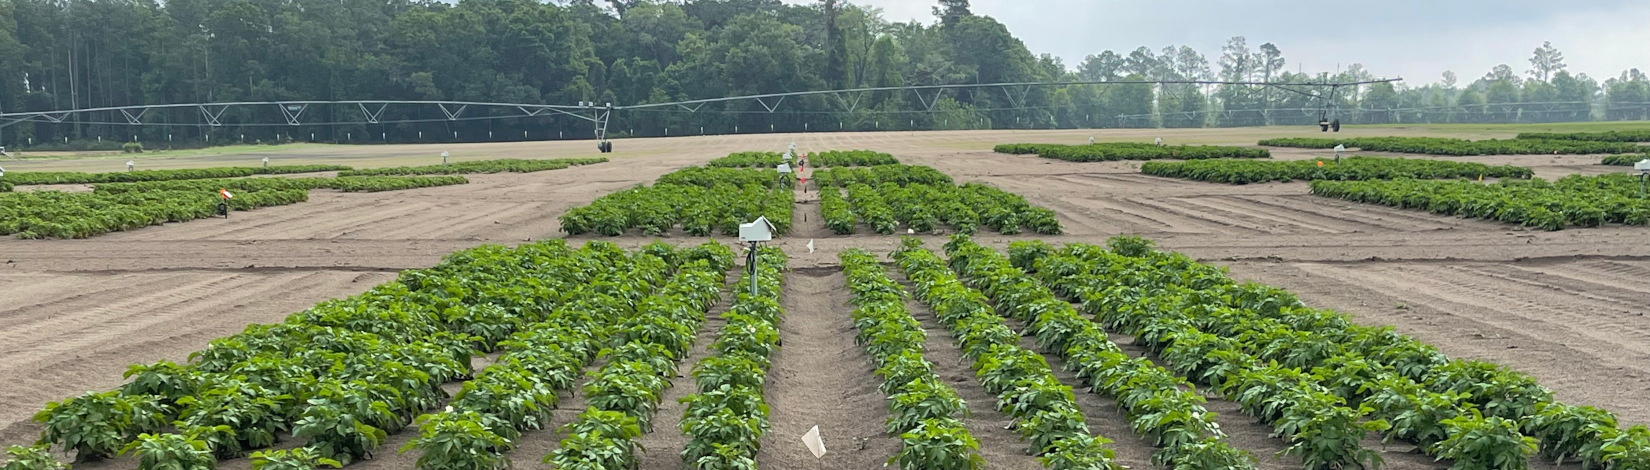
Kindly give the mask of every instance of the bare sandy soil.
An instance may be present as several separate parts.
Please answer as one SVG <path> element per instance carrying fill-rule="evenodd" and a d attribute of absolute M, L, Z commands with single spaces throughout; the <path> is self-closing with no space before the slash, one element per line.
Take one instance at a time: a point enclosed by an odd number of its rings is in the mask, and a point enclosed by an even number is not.
<path fill-rule="evenodd" d="M 1016 142 L 1081 143 L 1092 133 L 1099 139 L 1148 141 L 1159 134 L 1172 143 L 1253 144 L 1257 138 L 1317 135 L 1302 128 L 1080 131 L 1010 131 L 713 136 L 618 141 L 610 163 L 528 174 L 472 175 L 468 185 L 368 194 L 313 191 L 309 202 L 78 240 L 0 240 L 0 378 L 0 444 L 30 442 L 40 429 L 27 418 L 47 401 L 116 386 L 126 365 L 164 359 L 180 361 L 212 339 L 237 332 L 250 323 L 273 322 L 324 299 L 352 295 L 393 277 L 396 270 L 431 266 L 447 253 L 485 243 L 509 244 L 560 236 L 555 218 L 571 206 L 734 151 L 778 149 L 795 140 L 800 150 L 869 149 L 893 153 L 907 163 L 935 166 L 959 181 L 990 182 L 1058 212 L 1069 233 L 1058 236 L 980 234 L 976 240 L 1000 248 L 1015 240 L 1098 243 L 1115 234 L 1139 234 L 1171 249 L 1231 268 L 1234 277 L 1288 287 L 1313 305 L 1347 312 L 1363 323 L 1390 325 L 1440 347 L 1451 356 L 1495 361 L 1535 375 L 1565 402 L 1611 408 L 1627 423 L 1650 423 L 1650 287 L 1638 281 L 1650 275 L 1650 249 L 1643 248 L 1644 228 L 1612 227 L 1548 232 L 1309 196 L 1305 183 L 1230 186 L 1141 176 L 1133 162 L 1077 163 L 990 153 L 992 144 Z M 873 468 L 893 454 L 899 442 L 880 433 L 885 411 L 864 353 L 854 344 L 836 254 L 849 246 L 887 254 L 898 239 L 866 233 L 837 237 L 824 228 L 811 194 L 799 194 L 795 234 L 777 242 L 793 258 L 784 303 L 790 315 L 781 326 L 784 345 L 770 374 L 773 433 L 764 444 L 761 464 L 768 468 Z M 273 155 L 284 163 L 343 163 L 361 167 L 430 163 L 430 156 L 449 149 L 457 159 L 594 157 L 588 141 L 414 146 L 314 147 Z M 967 424 L 982 441 L 992 468 L 1034 468 L 968 370 L 920 304 L 912 307 L 929 325 L 931 356 L 975 411 Z M 1079 394 L 1091 427 L 1116 441 L 1120 459 L 1137 469 L 1148 466 L 1150 446 L 1132 434 L 1110 403 L 1092 394 Z M 1210 400 L 1234 442 L 1256 453 L 1267 468 L 1299 468 L 1270 457 L 1282 444 L 1220 400 Z M 1597 156 L 1496 156 L 1453 159 L 1530 166 L 1542 177 L 1621 171 L 1596 165 Z M 644 468 L 677 469 L 682 440 L 674 425 L 681 408 L 670 401 L 661 412 L 656 431 L 645 438 Z M 148 168 L 221 166 L 259 160 L 263 153 L 146 160 Z M 518 465 L 531 466 L 559 440 L 558 432 L 530 433 L 515 457 Z M 93 170 L 112 163 L 95 159 L 26 161 L 8 165 L 11 170 Z M 395 434 L 377 459 L 356 466 L 410 469 L 413 456 L 393 453 L 411 434 Z M 813 425 L 820 425 L 832 453 L 821 463 L 806 455 L 797 438 Z M 1442 468 L 1396 446 L 1385 453 L 1391 468 Z M 1452 135 L 1420 129 L 1348 129 L 1349 135 Z M 603 238 L 631 248 L 652 240 L 638 235 L 614 238 L 575 237 L 573 242 Z M 568 421 L 583 402 L 574 396 L 556 414 L 554 426 Z M 1323 152 L 1275 148 L 1276 159 L 1313 158 Z M 134 461 L 122 459 L 80 468 L 132 468 Z M 714 322 L 683 369 L 703 355 Z M 691 389 L 691 381 L 678 380 L 670 400 Z M 920 236 L 937 249 L 944 234 Z M 677 235 L 668 240 L 685 244 L 703 240 Z"/>

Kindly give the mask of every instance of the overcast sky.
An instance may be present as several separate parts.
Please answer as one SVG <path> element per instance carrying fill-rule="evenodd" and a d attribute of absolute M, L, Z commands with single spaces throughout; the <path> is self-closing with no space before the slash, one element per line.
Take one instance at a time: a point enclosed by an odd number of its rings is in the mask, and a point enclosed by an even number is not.
<path fill-rule="evenodd" d="M 1533 50 L 1547 40 L 1563 52 L 1571 73 L 1586 73 L 1601 82 L 1631 67 L 1650 71 L 1650 0 L 1392 0 L 1370 1 L 1320 0 L 972 0 L 972 12 L 1000 20 L 1036 54 L 1052 53 L 1074 69 L 1086 56 L 1110 49 L 1124 55 L 1143 44 L 1158 52 L 1166 45 L 1190 45 L 1208 57 L 1213 68 L 1227 38 L 1245 35 L 1252 49 L 1270 41 L 1283 50 L 1290 71 L 1334 71 L 1337 67 L 1360 62 L 1376 76 L 1403 77 L 1412 87 L 1438 81 L 1445 69 L 1457 72 L 1463 84 L 1483 76 L 1496 64 L 1508 64 L 1523 75 Z M 931 0 L 849 0 L 856 4 L 881 7 L 890 21 L 918 20 L 931 24 Z M 815 3 L 811 0 L 785 0 L 789 3 Z"/>

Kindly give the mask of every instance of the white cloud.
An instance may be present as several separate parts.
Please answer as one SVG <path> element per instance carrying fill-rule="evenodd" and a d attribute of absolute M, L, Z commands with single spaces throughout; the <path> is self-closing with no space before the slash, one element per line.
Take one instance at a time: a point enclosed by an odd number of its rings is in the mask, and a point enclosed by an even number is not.
<path fill-rule="evenodd" d="M 1167 45 L 1190 45 L 1215 61 L 1227 37 L 1246 36 L 1252 48 L 1270 41 L 1284 51 L 1290 70 L 1327 71 L 1359 62 L 1377 76 L 1404 77 L 1411 86 L 1435 82 L 1445 70 L 1454 70 L 1465 82 L 1482 76 L 1497 64 L 1507 64 L 1522 72 L 1533 49 L 1549 40 L 1564 53 L 1571 72 L 1586 73 L 1601 80 L 1629 68 L 1650 68 L 1650 2 L 1619 0 L 1576 0 L 1560 2 L 1537 0 L 1391 0 L 1372 2 L 1273 0 L 1159 0 L 1148 2 L 1105 0 L 973 0 L 973 11 L 1000 20 L 1036 54 L 1051 53 L 1074 68 L 1084 57 L 1107 49 L 1123 53 L 1144 45 L 1156 51 Z M 889 20 L 934 21 L 929 9 L 936 3 L 922 0 L 858 0 L 854 3 L 883 7 Z M 801 0 L 785 0 L 789 3 L 813 3 Z"/>

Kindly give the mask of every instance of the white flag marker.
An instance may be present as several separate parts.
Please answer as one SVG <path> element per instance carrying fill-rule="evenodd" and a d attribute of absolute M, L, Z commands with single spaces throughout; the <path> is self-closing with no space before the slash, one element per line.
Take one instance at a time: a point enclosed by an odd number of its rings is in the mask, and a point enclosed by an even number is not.
<path fill-rule="evenodd" d="M 806 246 L 810 254 L 811 253 L 815 253 L 815 248 L 814 241 L 815 240 L 811 239 L 810 240 Z"/>
<path fill-rule="evenodd" d="M 804 443 L 816 458 L 820 458 L 827 452 L 821 439 L 818 426 L 816 425 L 802 437 Z"/>

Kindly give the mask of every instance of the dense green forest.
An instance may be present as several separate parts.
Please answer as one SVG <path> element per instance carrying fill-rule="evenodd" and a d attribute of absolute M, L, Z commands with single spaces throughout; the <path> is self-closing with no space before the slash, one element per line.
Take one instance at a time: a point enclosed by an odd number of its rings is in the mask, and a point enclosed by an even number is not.
<path fill-rule="evenodd" d="M 1213 60 L 1187 46 L 1100 52 L 1072 68 L 1053 56 L 1034 54 L 999 21 L 971 13 L 967 0 L 939 0 L 931 22 L 890 22 L 877 10 L 837 0 L 790 6 L 776 0 L 596 1 L 464 0 L 454 3 L 425 0 L 0 0 L 0 109 L 33 111 L 172 103 L 303 100 L 436 100 L 560 104 L 590 101 L 623 105 L 777 92 L 910 85 L 1079 80 L 1351 81 L 1376 76 L 1357 64 L 1337 74 L 1289 72 L 1283 52 L 1271 43 L 1252 48 L 1243 37 L 1233 38 Z M 998 88 L 944 93 L 932 110 L 912 92 L 878 92 L 851 103 L 832 95 L 792 98 L 774 113 L 751 101 L 707 105 L 693 114 L 677 107 L 619 113 L 610 128 L 615 135 L 643 135 L 820 130 L 1096 127 L 1189 127 L 1311 123 L 1318 117 L 1310 98 L 1270 87 L 1124 84 L 1031 89 L 1024 99 Z M 495 119 L 475 112 L 458 121 L 441 119 L 437 108 L 388 109 L 382 120 L 427 120 L 415 123 L 286 126 L 276 111 L 231 108 L 218 128 L 206 126 L 199 110 L 154 111 L 142 119 L 151 126 L 128 126 L 118 113 L 86 113 L 63 123 L 27 122 L 0 129 L 3 145 L 142 140 L 152 146 L 201 142 L 300 140 L 367 142 L 587 138 L 591 124 L 565 116 Z M 1458 84 L 1451 73 L 1438 83 L 1421 86 L 1372 85 L 1336 97 L 1347 122 L 1525 122 L 1644 118 L 1650 83 L 1636 68 L 1604 83 L 1563 70 L 1561 53 L 1538 49 L 1528 79 L 1502 65 L 1478 81 Z M 319 106 L 307 111 L 305 122 L 361 121 L 360 109 Z"/>

